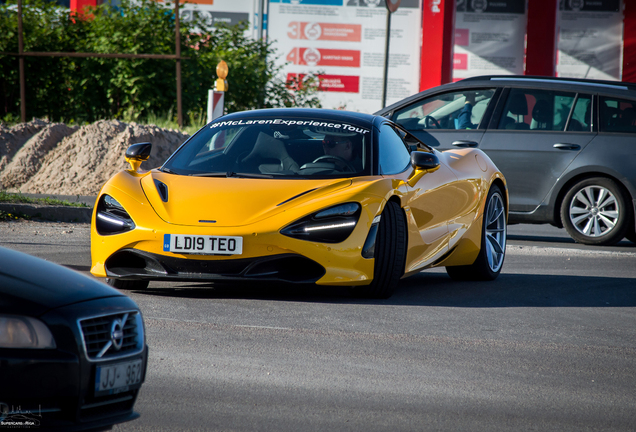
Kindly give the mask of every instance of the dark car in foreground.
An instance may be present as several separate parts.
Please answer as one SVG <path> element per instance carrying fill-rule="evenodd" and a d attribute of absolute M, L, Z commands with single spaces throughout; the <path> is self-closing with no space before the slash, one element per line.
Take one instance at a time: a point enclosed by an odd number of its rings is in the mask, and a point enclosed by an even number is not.
<path fill-rule="evenodd" d="M 143 319 L 138 307 L 131 299 L 105 284 L 58 265 L 12 250 L 0 248 L 0 428 L 17 428 L 66 431 L 107 430 L 115 424 L 135 419 L 140 415 L 132 410 L 145 376 L 148 350 L 146 346 Z"/>
<path fill-rule="evenodd" d="M 431 147 L 441 150 L 450 148 L 475 147 L 485 152 L 507 178 L 510 196 L 509 223 L 546 223 L 565 228 L 573 239 L 584 244 L 608 245 L 616 243 L 625 237 L 636 243 L 635 217 L 636 195 L 636 84 L 591 80 L 519 76 L 481 76 L 433 88 L 404 99 L 376 113 L 393 120 Z"/>

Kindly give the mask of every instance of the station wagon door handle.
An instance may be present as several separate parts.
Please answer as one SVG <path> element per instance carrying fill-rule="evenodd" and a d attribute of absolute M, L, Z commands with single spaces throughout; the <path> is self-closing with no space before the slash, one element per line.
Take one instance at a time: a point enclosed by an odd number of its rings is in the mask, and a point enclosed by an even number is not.
<path fill-rule="evenodd" d="M 458 147 L 472 147 L 470 148 L 476 147 L 478 146 L 478 142 L 463 140 L 453 141 L 452 145 Z"/>
<path fill-rule="evenodd" d="M 580 150 L 580 145 L 574 144 L 561 143 L 557 143 L 553 145 L 553 147 L 562 150 Z"/>

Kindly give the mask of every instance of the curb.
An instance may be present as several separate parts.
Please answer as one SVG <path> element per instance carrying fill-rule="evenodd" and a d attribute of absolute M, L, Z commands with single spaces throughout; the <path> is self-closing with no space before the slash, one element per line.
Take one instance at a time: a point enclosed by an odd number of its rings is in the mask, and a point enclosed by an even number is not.
<path fill-rule="evenodd" d="M 91 223 L 93 207 L 96 197 L 90 196 L 74 196 L 56 195 L 34 194 L 22 194 L 31 198 L 50 198 L 64 200 L 71 202 L 82 202 L 92 207 L 77 207 L 56 205 L 21 203 L 0 203 L 0 210 L 9 213 L 22 214 L 43 220 L 61 222 Z"/>

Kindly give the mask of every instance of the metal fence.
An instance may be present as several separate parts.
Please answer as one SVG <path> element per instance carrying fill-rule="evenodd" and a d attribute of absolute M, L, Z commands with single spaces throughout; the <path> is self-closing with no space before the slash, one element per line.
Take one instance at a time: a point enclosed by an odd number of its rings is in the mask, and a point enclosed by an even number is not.
<path fill-rule="evenodd" d="M 179 0 L 175 0 L 174 12 L 175 18 L 175 55 L 152 54 L 100 53 L 58 52 L 34 52 L 24 51 L 23 31 L 22 20 L 22 0 L 18 0 L 18 53 L 6 52 L 0 52 L 1 55 L 17 56 L 19 59 L 19 71 L 20 89 L 21 121 L 26 122 L 26 95 L 24 71 L 24 61 L 25 57 L 78 57 L 87 58 L 91 57 L 98 58 L 147 59 L 153 59 L 176 60 L 176 66 L 177 121 L 181 128 L 183 124 L 181 82 L 181 60 L 186 60 L 190 57 L 181 57 L 180 34 L 179 9 Z"/>

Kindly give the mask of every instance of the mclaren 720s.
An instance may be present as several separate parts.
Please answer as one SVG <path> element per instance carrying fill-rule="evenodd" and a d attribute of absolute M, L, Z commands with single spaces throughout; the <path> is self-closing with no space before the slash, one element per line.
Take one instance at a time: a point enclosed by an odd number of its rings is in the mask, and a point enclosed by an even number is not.
<path fill-rule="evenodd" d="M 184 143 L 158 168 L 142 172 L 139 165 L 150 156 L 152 143 L 132 144 L 125 153 L 131 169 L 119 172 L 104 185 L 95 204 L 91 229 L 92 275 L 108 278 L 108 284 L 121 289 L 143 289 L 152 281 L 275 281 L 349 287 L 356 296 L 388 299 L 402 279 L 428 268 L 444 266 L 451 278 L 465 280 L 493 280 L 500 274 L 505 256 L 508 198 L 505 178 L 488 157 L 478 149 L 461 147 L 441 152 L 428 147 L 398 125 L 383 117 L 343 111 L 315 109 L 270 109 L 228 114 L 206 125 Z"/>

